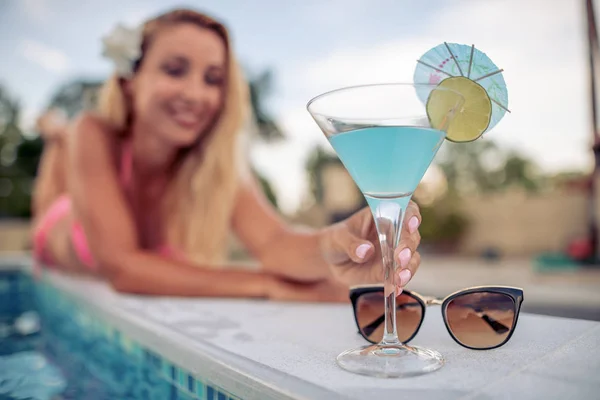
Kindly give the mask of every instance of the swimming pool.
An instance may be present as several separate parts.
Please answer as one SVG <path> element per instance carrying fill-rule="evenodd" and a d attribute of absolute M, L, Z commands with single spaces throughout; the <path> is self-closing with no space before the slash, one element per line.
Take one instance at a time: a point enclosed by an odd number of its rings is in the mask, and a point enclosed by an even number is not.
<path fill-rule="evenodd" d="M 364 340 L 357 332 L 350 305 L 289 303 L 246 299 L 133 296 L 115 292 L 105 282 L 45 270 L 39 280 L 31 279 L 31 258 L 0 256 L 0 341 L 1 351 L 0 400 L 12 398 L 46 398 L 60 391 L 54 398 L 115 399 L 155 398 L 178 399 L 319 400 L 411 397 L 424 399 L 593 398 L 600 388 L 596 372 L 600 367 L 600 322 L 522 314 L 518 330 L 507 345 L 491 351 L 469 351 L 450 338 L 438 311 L 427 313 L 415 344 L 439 350 L 448 360 L 447 365 L 435 373 L 414 379 L 386 380 L 350 374 L 336 366 L 335 357 L 348 347 L 364 344 Z"/>
<path fill-rule="evenodd" d="M 33 279 L 30 274 L 16 269 L 0 269 L 0 399 L 178 399 L 239 399 L 235 395 L 199 379 L 128 337 L 97 316 L 83 305 L 43 279 Z"/>

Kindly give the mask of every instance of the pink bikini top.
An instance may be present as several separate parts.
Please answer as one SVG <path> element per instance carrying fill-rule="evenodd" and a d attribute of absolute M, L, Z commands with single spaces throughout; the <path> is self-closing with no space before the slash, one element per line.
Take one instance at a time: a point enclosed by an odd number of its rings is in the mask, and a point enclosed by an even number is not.
<path fill-rule="evenodd" d="M 126 187 L 131 184 L 133 171 L 133 153 L 131 139 L 128 139 L 124 141 L 121 159 L 120 172 L 120 179 L 123 186 Z M 183 259 L 183 254 L 177 249 L 167 244 L 162 244 L 157 247 L 157 251 L 161 254 L 169 257 Z"/>
<path fill-rule="evenodd" d="M 90 268 L 95 269 L 95 263 L 88 245 L 87 240 L 82 227 L 79 223 L 75 221 L 72 227 L 72 238 L 75 249 L 81 262 Z M 133 154 L 130 140 L 125 140 L 121 158 L 119 177 L 122 185 L 125 187 L 129 186 L 132 180 Z M 164 244 L 157 247 L 156 250 L 161 255 L 174 259 L 184 259 L 183 254 L 176 249 L 166 244 Z"/>

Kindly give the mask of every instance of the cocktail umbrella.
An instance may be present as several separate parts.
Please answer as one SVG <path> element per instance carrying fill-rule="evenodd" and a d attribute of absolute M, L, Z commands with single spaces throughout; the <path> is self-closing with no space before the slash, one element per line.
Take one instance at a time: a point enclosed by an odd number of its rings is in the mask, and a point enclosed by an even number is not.
<path fill-rule="evenodd" d="M 472 46 L 461 44 L 444 42 L 428 51 L 418 60 L 414 75 L 414 82 L 418 84 L 435 85 L 450 77 L 464 77 L 477 83 L 485 89 L 492 103 L 492 113 L 489 125 L 486 130 L 487 133 L 502 119 L 506 112 L 510 112 L 508 108 L 508 94 L 505 81 L 502 75 L 503 70 L 497 67 L 486 54 Z M 426 103 L 431 87 L 429 86 L 417 89 L 417 94 L 422 102 Z"/>

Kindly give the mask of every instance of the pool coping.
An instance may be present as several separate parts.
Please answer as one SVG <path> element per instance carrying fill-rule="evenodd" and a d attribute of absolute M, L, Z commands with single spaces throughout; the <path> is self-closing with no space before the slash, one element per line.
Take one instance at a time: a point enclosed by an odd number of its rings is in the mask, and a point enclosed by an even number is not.
<path fill-rule="evenodd" d="M 171 330 L 154 322 L 138 316 L 128 311 L 86 296 L 84 288 L 76 287 L 61 279 L 60 273 L 44 270 L 44 279 L 53 286 L 72 297 L 110 325 L 148 349 L 187 371 L 191 376 L 226 390 L 238 397 L 245 399 L 327 399 L 342 398 L 339 393 L 314 384 L 210 344 L 200 339 L 192 339 L 180 333 Z M 20 270 L 32 274 L 32 259 L 26 255 L 0 255 L 0 270 Z M 115 293 L 115 299 L 120 295 Z"/>

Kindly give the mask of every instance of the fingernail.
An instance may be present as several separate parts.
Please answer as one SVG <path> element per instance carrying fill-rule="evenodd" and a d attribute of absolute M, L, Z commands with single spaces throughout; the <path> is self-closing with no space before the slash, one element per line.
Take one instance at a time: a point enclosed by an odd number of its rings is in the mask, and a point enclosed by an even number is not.
<path fill-rule="evenodd" d="M 411 251 L 409 248 L 405 248 L 399 253 L 399 257 L 400 263 L 402 268 L 406 268 L 408 265 L 411 258 Z"/>
<path fill-rule="evenodd" d="M 362 244 L 358 246 L 355 253 L 360 259 L 364 258 L 370 247 L 370 245 L 366 244 Z"/>
<path fill-rule="evenodd" d="M 412 274 L 411 274 L 410 270 L 406 269 L 400 271 L 399 276 L 401 284 L 401 286 L 404 286 L 410 281 L 411 277 Z"/>
<path fill-rule="evenodd" d="M 419 219 L 415 216 L 414 216 L 410 219 L 409 224 L 409 232 L 411 233 L 415 233 L 417 230 L 420 224 L 420 223 Z"/>

